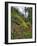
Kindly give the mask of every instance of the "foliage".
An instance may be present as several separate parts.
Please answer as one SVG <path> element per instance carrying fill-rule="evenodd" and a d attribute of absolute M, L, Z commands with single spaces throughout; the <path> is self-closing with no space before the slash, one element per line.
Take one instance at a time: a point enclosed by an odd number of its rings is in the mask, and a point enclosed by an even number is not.
<path fill-rule="evenodd" d="M 20 13 L 18 10 L 13 7 L 11 8 L 11 27 L 13 27 L 14 26 L 15 31 L 13 30 L 13 28 L 11 29 L 11 39 L 32 38 L 32 8 L 28 8 L 28 12 L 29 12 L 28 18 L 25 18 L 23 14 Z M 12 24 L 14 24 L 12 25 Z M 15 24 L 16 23 L 16 24 Z M 15 27 L 16 26 L 16 27 Z"/>

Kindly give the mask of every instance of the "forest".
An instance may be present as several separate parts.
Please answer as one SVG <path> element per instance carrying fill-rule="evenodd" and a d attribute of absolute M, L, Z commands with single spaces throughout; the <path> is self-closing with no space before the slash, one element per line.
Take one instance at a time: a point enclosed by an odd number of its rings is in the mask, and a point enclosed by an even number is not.
<path fill-rule="evenodd" d="M 20 12 L 17 8 L 18 7 L 14 8 L 16 7 L 11 7 L 11 39 L 28 39 L 32 38 L 32 7 L 24 7 L 24 9 L 25 15 Z M 27 11 L 28 13 L 28 17 L 26 17 L 27 15 Z M 20 8 L 19 7 L 19 9 L 20 9 Z"/>

